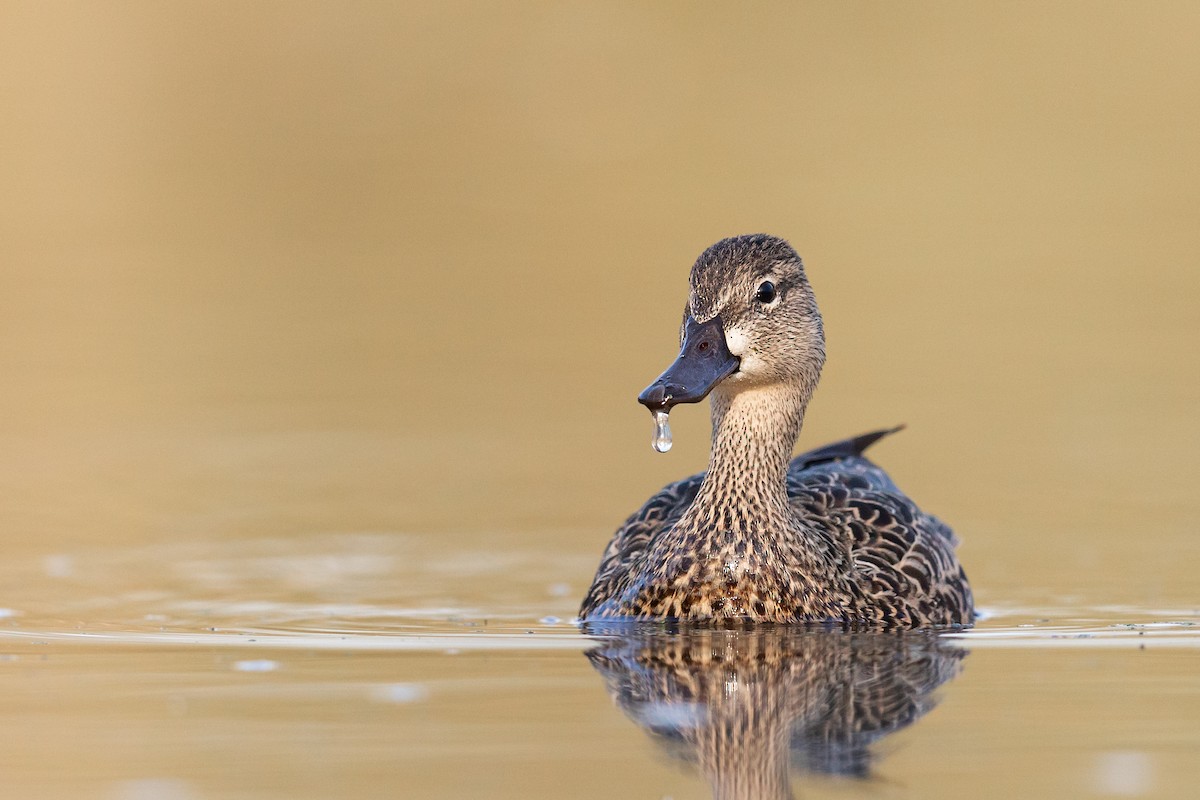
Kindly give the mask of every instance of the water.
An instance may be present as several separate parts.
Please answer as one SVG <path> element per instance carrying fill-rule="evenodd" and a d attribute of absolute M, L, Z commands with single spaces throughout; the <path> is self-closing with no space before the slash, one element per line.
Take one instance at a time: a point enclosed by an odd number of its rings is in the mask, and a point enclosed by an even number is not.
<path fill-rule="evenodd" d="M 669 9 L 648 5 L 170 5 L 136 2 L 115 8 L 11 3 L 0 12 L 0 65 L 6 114 L 0 140 L 0 505 L 5 555 L 0 564 L 0 787 L 27 798 L 701 797 L 758 786 L 803 797 L 1192 797 L 1200 772 L 1197 505 L 1200 387 L 1196 375 L 1200 176 L 1192 132 L 1200 128 L 1200 19 L 1189 4 L 1054 6 L 1031 25 L 1026 7 Z M 669 455 L 646 452 L 639 391 L 674 357 L 690 262 L 719 236 L 762 230 L 789 237 L 803 257 L 825 319 L 829 358 L 799 448 L 908 422 L 870 452 L 919 503 L 954 527 L 983 618 L 975 629 L 937 639 L 756 634 L 709 641 L 584 631 L 571 622 L 612 531 L 656 489 L 705 467 L 708 409 L 679 407 Z"/>
<path fill-rule="evenodd" d="M 661 453 L 666 453 L 672 448 L 672 436 L 668 419 L 668 412 L 664 410 L 657 410 L 652 412 L 654 421 L 654 433 L 652 437 L 652 446 L 655 451 Z"/>
<path fill-rule="evenodd" d="M 905 796 L 1133 796 L 1188 796 L 1200 737 L 1196 666 L 1200 657 L 1200 610 L 1189 608 L 985 605 L 977 628 L 940 637 L 775 630 L 688 634 L 615 628 L 583 630 L 570 621 L 593 554 L 583 550 L 495 547 L 479 562 L 410 536 L 376 533 L 242 541 L 218 545 L 182 544 L 79 554 L 70 581 L 18 560 L 4 565 L 5 586 L 21 575 L 30 595 L 53 593 L 57 604 L 14 609 L 0 630 L 0 685 L 14 737 L 3 757 L 7 785 L 30 797 L 128 797 L 153 782 L 167 781 L 185 796 L 374 796 L 386 789 L 423 797 L 550 795 L 706 797 L 717 786 L 728 796 L 769 796 L 789 785 L 797 796 L 855 797 L 865 792 Z M 437 583 L 448 584 L 444 605 L 428 601 Z M 555 582 L 565 574 L 581 582 L 570 592 Z M 489 587 L 481 609 L 471 584 Z M 100 597 L 93 586 L 127 590 Z"/>

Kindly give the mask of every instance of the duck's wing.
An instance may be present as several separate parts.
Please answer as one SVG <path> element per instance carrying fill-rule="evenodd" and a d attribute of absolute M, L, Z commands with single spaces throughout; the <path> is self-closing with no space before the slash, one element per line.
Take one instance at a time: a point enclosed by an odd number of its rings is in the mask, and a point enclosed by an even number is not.
<path fill-rule="evenodd" d="M 848 551 L 852 568 L 858 573 L 863 591 L 874 599 L 873 606 L 892 610 L 898 620 L 919 619 L 935 624 L 966 624 L 973 618 L 973 602 L 966 578 L 955 553 L 956 537 L 946 523 L 923 511 L 899 489 L 885 472 L 862 455 L 864 449 L 896 428 L 856 437 L 800 455 L 791 462 L 788 475 L 788 495 L 793 508 L 812 527 L 825 531 Z"/>
<path fill-rule="evenodd" d="M 844 475 L 849 479 L 852 475 L 855 479 L 853 483 L 866 482 L 868 487 L 880 491 L 901 494 L 899 490 L 885 471 L 864 457 L 865 450 L 884 437 L 903 430 L 904 426 L 900 425 L 892 428 L 879 430 L 839 441 L 798 455 L 790 462 L 788 472 L 789 495 L 794 497 L 793 487 L 803 486 L 806 478 L 812 475 Z"/>
<path fill-rule="evenodd" d="M 704 477 L 703 472 L 668 485 L 652 497 L 619 527 L 605 551 L 590 588 L 581 605 L 580 616 L 587 617 L 606 600 L 616 595 L 630 574 L 637 572 L 645 553 L 659 534 L 674 525 L 694 500 Z"/>
<path fill-rule="evenodd" d="M 859 457 L 872 445 L 880 439 L 903 430 L 906 427 L 902 424 L 891 428 L 879 430 L 842 440 L 804 453 L 794 457 L 789 466 L 789 473 L 822 463 Z"/>

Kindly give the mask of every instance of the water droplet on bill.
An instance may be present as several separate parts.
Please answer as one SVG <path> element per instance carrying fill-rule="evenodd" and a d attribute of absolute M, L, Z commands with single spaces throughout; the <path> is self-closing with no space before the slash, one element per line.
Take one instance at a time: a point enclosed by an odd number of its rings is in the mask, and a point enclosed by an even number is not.
<path fill-rule="evenodd" d="M 653 414 L 655 426 L 652 442 L 653 449 L 660 453 L 665 453 L 671 449 L 672 445 L 672 436 L 668 421 L 668 412 L 664 410 L 655 410 Z"/>

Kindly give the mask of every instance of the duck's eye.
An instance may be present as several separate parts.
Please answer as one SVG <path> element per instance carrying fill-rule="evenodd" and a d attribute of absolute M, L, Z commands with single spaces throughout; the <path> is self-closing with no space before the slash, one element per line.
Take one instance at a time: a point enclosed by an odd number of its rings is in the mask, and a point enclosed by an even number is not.
<path fill-rule="evenodd" d="M 758 288 L 755 296 L 757 301 L 763 304 L 768 304 L 774 301 L 776 297 L 776 287 L 771 281 L 765 281 Z"/>

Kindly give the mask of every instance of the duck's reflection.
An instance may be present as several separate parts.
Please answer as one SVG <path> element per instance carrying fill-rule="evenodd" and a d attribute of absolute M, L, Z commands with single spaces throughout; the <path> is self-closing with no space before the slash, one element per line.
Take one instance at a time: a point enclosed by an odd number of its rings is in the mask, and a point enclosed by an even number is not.
<path fill-rule="evenodd" d="M 934 706 L 933 690 L 959 673 L 966 650 L 954 648 L 933 635 L 786 630 L 672 632 L 589 627 L 588 632 L 604 638 L 586 655 L 604 678 L 609 692 L 621 709 L 675 757 L 694 763 L 711 784 L 715 798 L 789 798 L 791 771 L 868 777 L 872 760 L 871 745 L 917 720 Z"/>

